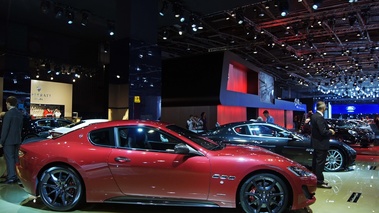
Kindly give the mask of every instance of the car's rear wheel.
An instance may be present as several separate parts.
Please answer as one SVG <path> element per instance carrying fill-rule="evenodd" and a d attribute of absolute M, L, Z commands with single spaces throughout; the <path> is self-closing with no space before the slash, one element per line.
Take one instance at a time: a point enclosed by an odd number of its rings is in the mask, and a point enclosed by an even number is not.
<path fill-rule="evenodd" d="M 42 174 L 38 188 L 39 193 L 42 200 L 45 205 L 52 210 L 57 211 L 67 211 L 75 209 L 83 201 L 84 197 L 84 187 L 81 180 L 75 171 L 68 167 L 62 166 L 55 166 L 47 169 Z"/>
<path fill-rule="evenodd" d="M 290 194 L 286 185 L 283 180 L 277 176 L 269 173 L 263 173 L 254 175 L 246 180 L 241 187 L 239 193 L 240 204 L 243 210 L 248 213 L 270 213 L 274 212 L 278 213 L 287 212 L 289 205 L 289 198 Z"/>
<path fill-rule="evenodd" d="M 330 172 L 339 171 L 343 169 L 344 167 L 344 156 L 342 152 L 340 150 L 336 149 L 332 149 L 328 150 L 328 153 L 324 170 Z"/>

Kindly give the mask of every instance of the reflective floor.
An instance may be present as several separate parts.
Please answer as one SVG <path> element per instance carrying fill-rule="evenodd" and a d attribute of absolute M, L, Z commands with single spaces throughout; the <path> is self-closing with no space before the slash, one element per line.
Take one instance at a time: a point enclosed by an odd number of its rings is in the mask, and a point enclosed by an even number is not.
<path fill-rule="evenodd" d="M 305 209 L 290 212 L 293 213 L 324 213 L 335 212 L 352 213 L 361 212 L 359 213 L 379 212 L 379 182 L 379 146 L 365 148 L 355 148 L 359 153 L 356 164 L 351 171 L 341 172 L 325 172 L 324 175 L 326 180 L 332 185 L 332 189 L 323 189 L 319 188 L 316 192 L 317 202 Z M 34 199 L 24 192 L 20 186 L 16 184 L 10 185 L 0 184 L 0 212 L 17 213 L 52 212 L 47 209 L 38 198 Z M 178 212 L 185 213 L 195 211 L 199 213 L 213 213 L 220 212 L 225 213 L 240 212 L 234 209 L 174 207 L 145 206 L 127 205 L 104 204 L 87 204 L 83 209 L 72 212 L 80 212 L 103 213 L 107 212 L 112 213 L 124 212 L 129 213 L 139 213 Z M 0 168 L 4 168 L 3 163 L 0 158 Z"/>

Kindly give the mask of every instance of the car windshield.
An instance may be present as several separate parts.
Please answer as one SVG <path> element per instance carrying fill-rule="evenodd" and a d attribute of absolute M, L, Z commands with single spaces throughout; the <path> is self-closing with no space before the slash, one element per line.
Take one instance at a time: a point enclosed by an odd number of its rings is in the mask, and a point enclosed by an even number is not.
<path fill-rule="evenodd" d="M 224 146 L 217 143 L 209 139 L 205 138 L 198 134 L 184 128 L 180 127 L 176 125 L 168 125 L 167 128 L 191 140 L 204 148 L 209 150 L 213 150 L 222 149 Z"/>

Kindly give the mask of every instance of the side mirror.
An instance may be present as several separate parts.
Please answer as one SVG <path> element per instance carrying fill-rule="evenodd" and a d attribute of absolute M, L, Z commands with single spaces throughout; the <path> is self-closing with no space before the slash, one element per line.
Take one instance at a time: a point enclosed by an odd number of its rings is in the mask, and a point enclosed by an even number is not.
<path fill-rule="evenodd" d="M 175 144 L 174 151 L 177 154 L 186 154 L 190 153 L 190 152 L 189 148 L 186 145 L 186 144 L 181 143 L 176 145 Z"/>
<path fill-rule="evenodd" d="M 180 144 L 175 145 L 174 149 L 174 153 L 179 154 L 187 154 L 196 156 L 196 155 L 200 156 L 202 154 L 200 153 L 186 145 L 187 144 L 182 143 L 178 143 Z"/>

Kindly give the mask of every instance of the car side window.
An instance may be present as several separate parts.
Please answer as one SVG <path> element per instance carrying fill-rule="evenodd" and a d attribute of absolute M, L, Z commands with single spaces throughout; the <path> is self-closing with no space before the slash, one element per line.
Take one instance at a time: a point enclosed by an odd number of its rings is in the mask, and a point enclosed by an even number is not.
<path fill-rule="evenodd" d="M 238 134 L 245 135 L 250 135 L 250 133 L 249 128 L 245 125 L 240 126 L 234 127 L 234 131 Z"/>
<path fill-rule="evenodd" d="M 174 137 L 160 130 L 155 128 L 136 126 L 132 127 L 119 127 L 117 132 L 118 132 L 119 147 L 129 148 L 136 149 L 142 149 L 146 150 L 157 151 L 174 152 L 175 145 L 182 142 Z"/>
<path fill-rule="evenodd" d="M 277 132 L 272 128 L 271 128 L 268 126 L 261 125 L 260 128 L 260 136 L 267 136 L 271 137 L 275 136 L 275 132 Z"/>
<path fill-rule="evenodd" d="M 251 134 L 255 136 L 259 136 L 260 132 L 260 130 L 258 126 L 254 125 L 249 125 L 249 127 Z"/>
<path fill-rule="evenodd" d="M 147 137 L 148 143 L 149 143 L 152 150 L 161 151 L 174 152 L 174 146 L 178 144 L 183 142 L 162 131 L 158 129 L 150 128 L 149 128 L 147 132 Z"/>
<path fill-rule="evenodd" d="M 89 138 L 92 143 L 96 145 L 104 146 L 115 147 L 115 141 L 113 135 L 113 128 L 106 128 L 102 129 L 99 129 L 91 131 L 89 135 Z"/>
<path fill-rule="evenodd" d="M 288 136 L 288 134 L 284 134 L 281 130 L 277 128 L 272 126 L 267 126 L 263 125 L 261 126 L 260 127 L 261 134 L 262 136 L 275 137 L 284 137 Z"/>

